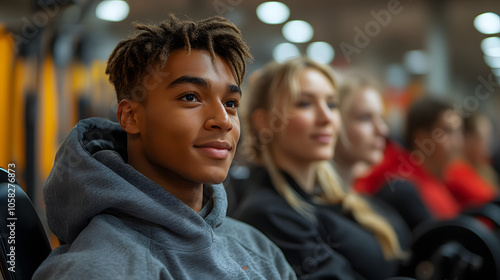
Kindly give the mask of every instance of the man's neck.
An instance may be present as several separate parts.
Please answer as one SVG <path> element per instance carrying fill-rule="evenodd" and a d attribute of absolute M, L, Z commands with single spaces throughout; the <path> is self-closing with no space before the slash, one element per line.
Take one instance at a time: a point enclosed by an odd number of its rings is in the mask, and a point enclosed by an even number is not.
<path fill-rule="evenodd" d="M 140 157 L 136 157 L 129 152 L 128 163 L 138 171 L 161 186 L 196 212 L 198 213 L 201 209 L 203 205 L 203 184 L 191 182 L 181 177 L 177 174 L 169 170 L 161 169 L 157 166 L 152 165 L 144 159 Z"/>
<path fill-rule="evenodd" d="M 430 161 L 429 160 L 425 160 L 423 164 L 423 165 L 432 175 L 441 180 L 443 175 L 443 171 L 442 167 L 438 166 L 437 166 Z"/>
<path fill-rule="evenodd" d="M 203 206 L 203 186 L 201 185 L 200 187 L 190 188 L 183 188 L 185 187 L 177 188 L 167 187 L 163 186 L 166 190 L 173 194 L 176 197 L 187 205 L 196 212 L 199 213 Z"/>

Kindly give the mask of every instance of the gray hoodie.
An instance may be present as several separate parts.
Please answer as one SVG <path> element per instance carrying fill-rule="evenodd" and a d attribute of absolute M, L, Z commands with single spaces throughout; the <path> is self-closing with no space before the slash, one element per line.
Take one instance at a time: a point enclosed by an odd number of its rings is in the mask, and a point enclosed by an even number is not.
<path fill-rule="evenodd" d="M 222 185 L 205 186 L 206 202 L 198 214 L 163 188 L 140 173 L 126 163 L 126 133 L 115 123 L 104 119 L 90 118 L 79 122 L 70 132 L 57 153 L 53 168 L 44 185 L 44 196 L 49 227 L 65 245 L 56 248 L 37 270 L 33 279 L 195 279 L 296 279 L 295 275 L 279 249 L 262 234 L 248 225 L 225 217 L 227 204 L 226 195 Z"/>

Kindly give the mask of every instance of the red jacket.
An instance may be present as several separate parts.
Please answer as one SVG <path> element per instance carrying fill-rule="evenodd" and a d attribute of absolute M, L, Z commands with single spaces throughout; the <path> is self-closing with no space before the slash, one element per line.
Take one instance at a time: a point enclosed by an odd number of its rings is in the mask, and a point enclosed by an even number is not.
<path fill-rule="evenodd" d="M 463 160 L 457 160 L 448 166 L 444 176 L 445 182 L 456 201 L 460 204 L 462 208 L 467 208 L 476 206 L 480 206 L 493 200 L 497 195 L 495 187 L 482 178 L 472 166 Z"/>
<path fill-rule="evenodd" d="M 363 193 L 374 194 L 381 188 L 386 185 L 390 186 L 390 182 L 399 179 L 408 180 L 414 184 L 424 203 L 432 214 L 438 219 L 448 219 L 453 218 L 461 212 L 461 207 L 456 201 L 454 197 L 445 184 L 425 169 L 423 165 L 415 164 L 415 160 L 409 152 L 399 145 L 393 142 L 388 141 L 383 161 L 372 169 L 369 174 L 361 178 L 357 179 L 354 186 L 356 190 Z"/>

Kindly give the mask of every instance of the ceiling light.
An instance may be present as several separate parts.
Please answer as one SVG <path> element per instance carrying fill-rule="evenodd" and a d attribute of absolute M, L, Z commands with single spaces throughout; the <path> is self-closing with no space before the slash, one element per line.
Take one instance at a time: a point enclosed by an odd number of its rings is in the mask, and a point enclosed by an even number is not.
<path fill-rule="evenodd" d="M 116 0 L 104 0 L 97 5 L 96 11 L 96 15 L 99 19 L 108 21 L 112 21 L 116 22 L 124 20 L 128 16 L 129 12 L 129 6 L 126 1 Z"/>
<path fill-rule="evenodd" d="M 292 58 L 298 57 L 300 56 L 300 52 L 298 48 L 294 44 L 288 43 L 281 43 L 276 46 L 273 51 L 273 59 L 280 63 Z"/>
<path fill-rule="evenodd" d="M 274 1 L 264 2 L 258 6 L 256 12 L 259 19 L 263 22 L 269 24 L 280 24 L 288 20 L 290 13 L 289 7 L 280 2 Z"/>
<path fill-rule="evenodd" d="M 491 12 L 487 12 L 477 16 L 474 20 L 474 25 L 476 29 L 480 32 L 484 34 L 491 34 L 500 33 L 500 16 L 496 14 Z"/>
<path fill-rule="evenodd" d="M 310 44 L 309 44 L 307 48 L 307 54 L 311 59 L 320 63 L 328 64 L 333 60 L 335 53 L 333 48 L 329 43 L 325 42 L 314 42 Z"/>
<path fill-rule="evenodd" d="M 500 57 L 498 57 L 484 56 L 484 59 L 487 65 L 492 68 L 500 68 Z"/>
<path fill-rule="evenodd" d="M 312 39 L 314 31 L 311 25 L 305 21 L 301 20 L 294 20 L 286 23 L 283 27 L 282 32 L 284 37 L 289 41 L 295 43 L 303 43 L 307 42 Z"/>
<path fill-rule="evenodd" d="M 481 43 L 481 48 L 483 52 L 486 56 L 499 57 L 500 57 L 500 37 L 489 37 L 484 39 L 483 39 Z"/>
<path fill-rule="evenodd" d="M 386 75 L 386 79 L 388 84 L 395 88 L 400 89 L 404 88 L 407 86 L 409 79 L 407 74 L 404 68 L 398 64 L 392 64 L 387 68 Z"/>
<path fill-rule="evenodd" d="M 411 50 L 413 51 L 408 51 L 404 56 L 404 64 L 409 73 L 420 75 L 418 74 L 424 74 L 428 72 L 428 63 L 427 56 L 425 52 L 420 50 Z"/>

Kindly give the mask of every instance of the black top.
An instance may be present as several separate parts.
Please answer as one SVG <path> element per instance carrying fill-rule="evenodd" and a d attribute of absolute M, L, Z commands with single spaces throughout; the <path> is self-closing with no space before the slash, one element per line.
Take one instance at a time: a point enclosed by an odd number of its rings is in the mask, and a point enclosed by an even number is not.
<path fill-rule="evenodd" d="M 290 176 L 284 174 L 291 187 L 306 201 L 314 207 L 317 223 L 307 219 L 294 210 L 281 195 L 276 192 L 266 170 L 262 168 L 252 168 L 251 175 L 245 182 L 248 192 L 235 211 L 233 216 L 257 228 L 265 234 L 279 246 L 294 269 L 299 279 L 383 279 L 396 275 L 399 267 L 399 262 L 385 260 L 380 246 L 374 234 L 364 229 L 349 215 L 343 212 L 340 205 L 320 205 L 311 201 L 311 197 L 304 192 Z M 381 203 L 369 200 L 376 212 L 382 215 L 392 224 L 395 229 L 403 249 L 408 249 L 411 237 L 406 225 L 393 209 Z M 232 180 L 231 184 L 237 184 L 240 180 Z"/>

